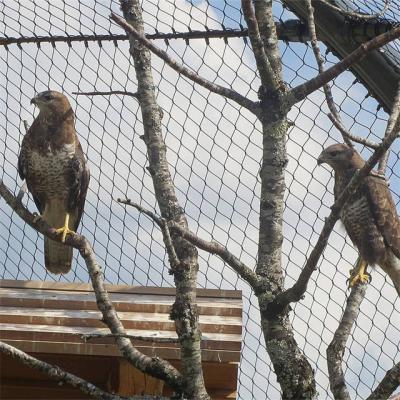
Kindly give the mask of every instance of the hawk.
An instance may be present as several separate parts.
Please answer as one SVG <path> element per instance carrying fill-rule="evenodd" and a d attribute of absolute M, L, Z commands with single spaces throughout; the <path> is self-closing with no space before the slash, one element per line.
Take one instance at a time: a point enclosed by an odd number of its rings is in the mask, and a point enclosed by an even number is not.
<path fill-rule="evenodd" d="M 83 211 L 90 176 L 86 161 L 74 127 L 74 113 L 66 96 L 56 91 L 45 91 L 34 97 L 30 102 L 39 108 L 39 113 L 23 139 L 20 154 L 18 160 L 18 171 L 21 179 L 26 179 L 27 186 L 42 217 L 48 224 L 54 227 L 61 236 L 62 243 L 44 237 L 45 268 L 54 274 L 67 273 L 71 268 L 73 248 L 64 244 L 66 235 L 77 230 Z"/>
<path fill-rule="evenodd" d="M 360 256 L 358 264 L 350 279 L 351 286 L 358 281 L 368 281 L 369 276 L 365 272 L 367 265 L 378 265 L 388 274 L 400 297 L 400 220 L 395 205 L 385 178 L 370 174 L 364 180 L 357 190 L 353 193 L 341 211 L 340 217 L 351 240 L 358 249 Z M 365 162 L 355 149 L 345 144 L 334 144 L 323 150 L 318 159 L 318 164 L 327 163 L 332 167 L 335 173 L 334 195 L 336 200 L 343 191 L 356 171 L 363 167 Z"/>

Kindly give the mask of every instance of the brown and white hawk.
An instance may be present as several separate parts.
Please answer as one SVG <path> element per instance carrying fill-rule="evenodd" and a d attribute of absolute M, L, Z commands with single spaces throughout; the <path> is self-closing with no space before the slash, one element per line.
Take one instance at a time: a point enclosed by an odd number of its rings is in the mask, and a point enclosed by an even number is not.
<path fill-rule="evenodd" d="M 74 113 L 66 96 L 56 91 L 46 91 L 39 94 L 31 100 L 31 104 L 37 105 L 40 112 L 23 139 L 18 162 L 18 171 L 21 179 L 26 179 L 27 186 L 43 219 L 50 225 L 56 228 L 58 233 L 62 235 L 62 242 L 64 242 L 67 234 L 77 230 L 83 211 L 90 176 L 86 161 L 74 127 Z M 67 273 L 71 268 L 73 248 L 62 243 L 44 237 L 45 267 L 54 274 Z"/>
<path fill-rule="evenodd" d="M 364 281 L 368 280 L 368 276 L 365 272 L 367 265 L 378 265 L 388 274 L 400 297 L 400 220 L 396 210 L 396 207 L 388 186 L 384 178 L 370 174 L 366 177 L 361 185 L 351 196 L 341 211 L 340 217 L 350 238 L 359 251 L 361 260 L 355 273 L 353 272 L 350 282 L 350 286 L 359 280 Z M 364 166 L 365 162 L 355 149 L 345 144 L 334 144 L 323 150 L 318 159 L 318 164 L 327 163 L 334 169 L 335 174 L 334 195 L 336 200 L 349 182 L 356 171 Z"/>

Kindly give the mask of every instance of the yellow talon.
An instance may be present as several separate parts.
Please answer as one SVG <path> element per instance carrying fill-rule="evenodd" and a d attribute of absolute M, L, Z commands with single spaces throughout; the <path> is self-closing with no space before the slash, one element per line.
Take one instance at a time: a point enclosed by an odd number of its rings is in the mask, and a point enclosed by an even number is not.
<path fill-rule="evenodd" d="M 360 283 L 366 283 L 370 282 L 371 277 L 369 276 L 371 275 L 366 272 L 367 265 L 368 266 L 367 262 L 360 257 L 359 257 L 354 268 L 350 272 L 350 276 L 348 280 L 349 284 L 349 287 L 353 287 L 355 284 Z"/>
<path fill-rule="evenodd" d="M 63 227 L 56 229 L 56 231 L 57 233 L 62 235 L 61 241 L 64 243 L 66 238 L 67 234 L 75 233 L 75 232 L 69 229 L 69 214 L 67 213 L 65 218 L 65 222 Z"/>

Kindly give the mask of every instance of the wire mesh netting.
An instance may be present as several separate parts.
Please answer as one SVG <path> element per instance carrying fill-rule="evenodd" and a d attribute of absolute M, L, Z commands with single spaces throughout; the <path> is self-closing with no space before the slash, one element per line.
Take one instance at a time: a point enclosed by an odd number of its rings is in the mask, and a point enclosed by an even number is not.
<path fill-rule="evenodd" d="M 148 218 L 120 205 L 115 199 L 127 197 L 147 208 L 157 210 L 151 178 L 147 170 L 146 148 L 140 137 L 143 132 L 140 110 L 135 99 L 124 96 L 75 96 L 72 92 L 83 91 L 136 90 L 136 82 L 127 40 L 96 40 L 14 44 L 0 47 L 0 173 L 5 185 L 17 192 L 21 183 L 17 171 L 17 157 L 25 130 L 23 121 L 32 122 L 35 115 L 29 101 L 35 94 L 49 88 L 67 93 L 76 114 L 76 128 L 89 162 L 91 179 L 81 231 L 93 244 L 108 282 L 140 285 L 169 286 L 173 283 L 160 231 Z M 255 265 L 257 255 L 260 184 L 258 174 L 262 155 L 260 126 L 253 115 L 230 101 L 209 92 L 179 75 L 154 56 L 152 62 L 158 102 L 163 110 L 163 128 L 168 151 L 167 155 L 179 199 L 188 217 L 190 228 L 203 238 L 217 240 L 250 266 Z M 295 282 L 316 240 L 333 203 L 332 170 L 317 166 L 316 157 L 324 147 L 341 139 L 329 120 L 323 91 L 317 91 L 291 109 L 289 117 L 294 124 L 289 131 L 287 145 L 289 161 L 286 176 L 283 255 L 287 288 Z M 295 305 L 291 315 L 297 341 L 315 369 L 320 398 L 330 398 L 325 354 L 342 313 L 348 292 L 346 280 L 357 255 L 343 228 L 338 224 L 311 280 L 305 299 Z M 353 399 L 364 399 L 399 358 L 400 304 L 390 280 L 381 270 L 375 269 L 344 357 L 345 376 Z M 122 34 L 120 28 L 109 22 L 110 10 L 120 14 L 119 2 L 111 0 L 52 1 L 48 0 L 2 1 L 0 27 L 3 37 L 42 37 Z M 261 332 L 257 301 L 247 285 L 219 259 L 200 251 L 199 287 L 243 290 L 244 303 L 242 356 L 239 369 L 238 390 L 240 399 L 279 398 L 279 388 L 267 354 Z M 259 81 L 249 42 L 242 38 L 155 41 L 169 54 L 208 79 L 230 87 L 256 101 Z M 1 279 L 63 280 L 72 282 L 89 281 L 84 262 L 76 254 L 72 272 L 60 277 L 46 273 L 43 263 L 43 238 L 23 222 L 2 201 L 0 213 L 0 251 Z M 146 32 L 186 32 L 190 30 L 239 29 L 245 26 L 239 0 L 168 0 L 145 0 L 143 4 Z M 383 135 L 388 116 L 349 71 L 333 81 L 334 98 L 346 126 L 354 133 L 378 141 Z M 280 43 L 285 81 L 293 87 L 316 75 L 317 69 L 311 48 L 305 43 Z M 391 151 L 387 172 L 396 206 L 400 210 L 400 146 L 397 140 Z M 367 13 L 376 12 L 383 7 L 382 1 L 357 0 L 352 5 Z M 276 21 L 297 18 L 278 1 L 273 4 Z M 400 3 L 392 1 L 386 15 L 390 19 L 399 20 Z M 329 52 L 326 57 L 328 67 L 338 60 Z M 23 200 L 33 212 L 35 207 L 31 197 Z M 357 146 L 366 159 L 371 150 Z"/>

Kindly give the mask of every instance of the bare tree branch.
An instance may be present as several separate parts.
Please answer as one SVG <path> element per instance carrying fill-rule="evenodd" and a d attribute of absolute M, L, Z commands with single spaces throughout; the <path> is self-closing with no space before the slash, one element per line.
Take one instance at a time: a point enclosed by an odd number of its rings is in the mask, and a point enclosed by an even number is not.
<path fill-rule="evenodd" d="M 120 0 L 121 9 L 126 20 L 113 15 L 114 18 L 122 24 L 130 35 L 130 53 L 133 59 L 137 82 L 138 99 L 142 115 L 144 132 L 143 139 L 146 145 L 149 164 L 148 170 L 152 178 L 156 198 L 162 217 L 168 221 L 174 221 L 187 229 L 188 224 L 186 216 L 177 198 L 166 154 L 166 147 L 162 132 L 162 110 L 157 104 L 152 71 L 150 47 L 174 65 L 179 65 L 144 37 L 144 24 L 140 0 Z M 176 331 L 180 340 L 182 375 L 184 382 L 184 397 L 200 400 L 208 400 L 209 396 L 205 387 L 202 367 L 201 348 L 201 333 L 198 320 L 197 291 L 198 253 L 196 247 L 180 237 L 173 236 L 172 241 L 177 257 L 172 256 L 172 260 L 177 265 L 171 264 L 176 290 L 176 297 L 171 310 L 170 316 L 174 321 Z M 189 74 L 198 77 L 193 71 L 186 69 Z M 236 92 L 227 90 L 231 94 Z M 179 265 L 175 259 L 179 260 Z"/>
<path fill-rule="evenodd" d="M 328 116 L 331 121 L 336 128 L 341 132 L 342 136 L 348 145 L 349 141 L 346 141 L 345 138 L 348 138 L 350 142 L 351 147 L 352 145 L 351 141 L 361 144 L 367 147 L 374 149 L 378 148 L 379 144 L 362 137 L 354 135 L 347 130 L 341 122 L 341 121 L 336 118 L 330 113 L 328 113 Z"/>
<path fill-rule="evenodd" d="M 384 0 L 384 6 L 380 12 L 373 14 L 369 14 L 361 13 L 353 11 L 348 11 L 338 6 L 337 6 L 326 0 L 319 0 L 322 2 L 327 6 L 341 13 L 342 15 L 353 18 L 367 20 L 379 18 L 381 16 L 385 14 L 385 13 L 388 9 L 391 2 L 391 0 Z"/>
<path fill-rule="evenodd" d="M 366 400 L 376 400 L 387 399 L 400 385 L 400 362 L 393 366 L 390 370 L 388 370 L 385 376 L 375 389 Z M 399 399 L 397 398 L 392 400 Z"/>
<path fill-rule="evenodd" d="M 358 316 L 360 304 L 364 298 L 367 287 L 367 283 L 357 283 L 352 289 L 347 301 L 346 308 L 332 340 L 327 349 L 327 359 L 330 385 L 330 389 L 334 396 L 335 400 L 351 400 L 345 381 L 342 366 L 343 357 L 347 340 L 350 334 L 352 327 Z"/>
<path fill-rule="evenodd" d="M 157 343 L 179 343 L 179 338 L 169 338 L 153 336 L 152 337 L 146 336 L 137 335 L 123 334 L 113 334 L 94 333 L 90 334 L 83 334 L 85 335 L 78 334 L 84 341 L 89 341 L 93 339 L 116 338 L 122 337 L 138 341 Z"/>
<path fill-rule="evenodd" d="M 171 239 L 169 227 L 167 221 L 163 218 L 158 216 L 154 213 L 138 204 L 133 202 L 129 199 L 122 200 L 121 198 L 116 200 L 122 204 L 131 206 L 135 208 L 140 212 L 146 215 L 152 219 L 159 226 L 162 231 L 163 235 L 163 240 L 166 247 L 169 258 L 169 260 L 172 270 L 178 268 L 180 264 L 180 261 L 177 255 L 172 239 Z"/>
<path fill-rule="evenodd" d="M 326 219 L 324 225 L 317 242 L 312 251 L 296 283 L 290 288 L 279 294 L 273 302 L 269 306 L 267 311 L 269 315 L 274 315 L 279 312 L 291 302 L 295 302 L 300 300 L 306 291 L 309 279 L 314 271 L 316 270 L 318 261 L 326 246 L 330 234 L 335 224 L 340 216 L 340 211 L 353 192 L 359 187 L 363 180 L 371 171 L 374 166 L 382 156 L 390 147 L 393 142 L 398 138 L 398 131 L 394 128 L 384 139 L 365 164 L 360 170 L 356 172 L 346 188 L 333 205 L 331 213 Z"/>
<path fill-rule="evenodd" d="M 244 280 L 248 283 L 253 290 L 257 293 L 261 290 L 259 277 L 246 265 L 219 243 L 214 241 L 209 242 L 202 239 L 192 232 L 186 229 L 184 229 L 176 223 L 169 223 L 170 229 L 177 232 L 184 238 L 199 248 L 212 254 L 216 254 L 223 260 Z"/>
<path fill-rule="evenodd" d="M 291 106 L 307 97 L 307 96 L 338 76 L 349 67 L 363 58 L 367 54 L 400 37 L 400 26 L 378 36 L 367 42 L 361 45 L 355 50 L 336 64 L 305 83 L 299 85 L 288 92 L 286 96 L 286 101 L 290 107 Z"/>
<path fill-rule="evenodd" d="M 282 397 L 286 399 L 315 399 L 316 393 L 315 377 L 311 365 L 296 342 L 287 310 L 270 318 L 266 313 L 268 305 L 284 288 L 284 276 L 282 266 L 282 248 L 283 234 L 282 229 L 285 186 L 285 173 L 287 161 L 286 142 L 288 126 L 287 115 L 289 108 L 286 99 L 287 88 L 283 81 L 281 60 L 276 38 L 276 32 L 273 26 L 272 4 L 271 0 L 258 0 L 253 2 L 254 10 L 250 0 L 242 0 L 242 6 L 262 83 L 258 93 L 260 100 L 260 113 L 258 117 L 262 125 L 263 143 L 262 165 L 260 171 L 261 186 L 258 253 L 256 272 L 259 290 L 255 290 L 260 309 L 261 325 L 266 347 L 282 390 Z"/>
<path fill-rule="evenodd" d="M 251 44 L 262 84 L 264 86 L 269 89 L 274 88 L 275 84 L 274 79 L 274 73 L 270 63 L 267 57 L 261 37 L 258 24 L 252 2 L 251 0 L 242 0 L 242 6 L 243 12 L 248 28 L 248 33 Z"/>
<path fill-rule="evenodd" d="M 314 54 L 318 65 L 319 73 L 323 73 L 325 69 L 324 67 L 325 61 L 321 54 L 317 39 L 315 23 L 314 18 L 314 10 L 312 6 L 311 0 L 306 0 L 308 17 L 309 30 L 311 38 L 311 43 Z M 330 85 L 328 82 L 323 87 L 328 107 L 331 112 L 331 116 L 334 121 L 334 125 L 342 128 L 338 130 L 342 133 L 344 127 L 334 101 Z M 347 135 L 342 135 L 343 139 L 348 145 L 353 146 Z"/>
<path fill-rule="evenodd" d="M 44 373 L 56 381 L 63 384 L 67 384 L 80 390 L 84 393 L 94 398 L 104 400 L 167 400 L 167 398 L 158 396 L 142 395 L 126 397 L 106 392 L 93 384 L 71 373 L 65 371 L 59 367 L 40 360 L 18 349 L 3 342 L 0 342 L 0 352 L 1 352 L 21 362 L 25 365 L 29 367 Z"/>
<path fill-rule="evenodd" d="M 94 96 L 101 95 L 105 96 L 112 95 L 126 95 L 128 96 L 137 98 L 137 94 L 136 92 L 132 92 L 119 90 L 114 90 L 112 91 L 102 91 L 82 92 L 72 92 L 72 94 L 77 95 Z"/>
<path fill-rule="evenodd" d="M 394 100 L 391 113 L 389 118 L 385 132 L 384 137 L 388 136 L 394 130 L 400 130 L 400 121 L 399 117 L 400 111 L 400 80 L 398 83 L 398 88 Z M 387 151 L 381 159 L 379 164 L 378 171 L 380 174 L 384 175 L 385 173 L 389 156 L 389 151 Z"/>
<path fill-rule="evenodd" d="M 126 332 L 118 316 L 105 288 L 101 268 L 97 262 L 92 247 L 85 237 L 77 234 L 70 234 L 66 237 L 65 244 L 78 249 L 86 264 L 91 280 L 95 294 L 98 307 L 102 314 L 104 323 L 106 323 L 112 333 L 120 336 L 116 338 L 116 344 L 122 355 L 134 366 L 143 372 L 163 380 L 178 392 L 182 391 L 183 380 L 181 374 L 168 362 L 159 358 L 146 356 L 133 347 L 131 341 L 123 336 Z M 0 195 L 6 202 L 26 223 L 39 232 L 56 241 L 60 241 L 60 236 L 53 227 L 50 227 L 43 219 L 32 214 L 17 200 L 0 179 Z"/>
<path fill-rule="evenodd" d="M 258 1 L 254 1 L 254 6 L 255 14 L 259 30 L 265 53 L 269 62 L 274 78 L 275 83 L 279 83 L 279 85 L 284 85 L 281 81 L 282 73 L 282 62 L 278 44 L 278 38 L 276 26 L 273 16 L 273 1 L 267 0 L 260 0 Z"/>
<path fill-rule="evenodd" d="M 203 87 L 213 92 L 230 99 L 236 102 L 240 105 L 246 108 L 256 115 L 258 115 L 259 111 L 258 103 L 252 101 L 241 95 L 237 92 L 231 89 L 219 85 L 207 80 L 188 68 L 179 64 L 164 51 L 156 46 L 148 39 L 144 35 L 140 33 L 122 18 L 113 13 L 112 12 L 110 18 L 124 29 L 128 33 L 161 59 L 173 69 L 179 73 Z"/>

